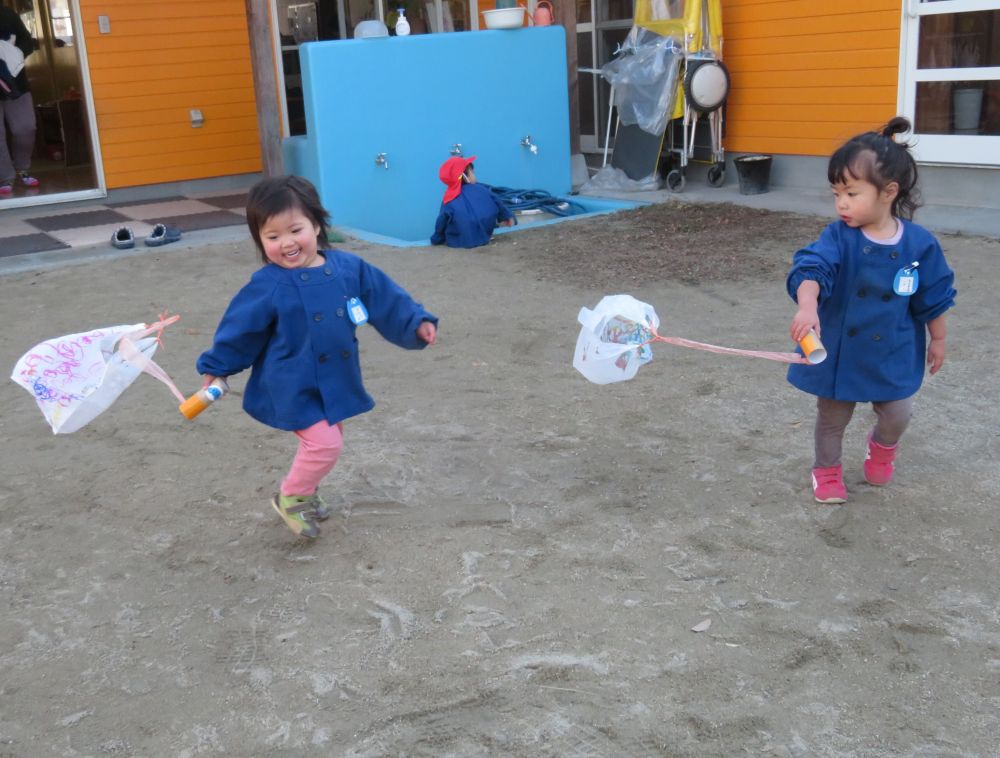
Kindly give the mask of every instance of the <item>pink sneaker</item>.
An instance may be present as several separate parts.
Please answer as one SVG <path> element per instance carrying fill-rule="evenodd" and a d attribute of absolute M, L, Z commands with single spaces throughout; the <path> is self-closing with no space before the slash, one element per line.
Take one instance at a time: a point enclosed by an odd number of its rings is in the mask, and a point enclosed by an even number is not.
<path fill-rule="evenodd" d="M 812 469 L 812 481 L 815 500 L 820 503 L 829 504 L 837 504 L 847 502 L 847 491 L 843 481 L 842 466 L 838 465 L 831 467 Z"/>
<path fill-rule="evenodd" d="M 5 183 L 0 183 L 0 196 L 7 196 L 12 195 L 13 191 L 12 184 L 4 182 Z"/>
<path fill-rule="evenodd" d="M 868 435 L 866 456 L 863 466 L 865 480 L 870 484 L 876 486 L 882 486 L 887 484 L 891 481 L 894 471 L 894 461 L 898 445 L 885 446 L 874 441 L 871 433 Z"/>
<path fill-rule="evenodd" d="M 18 171 L 17 175 L 22 184 L 26 187 L 37 187 L 40 183 L 38 179 L 29 175 L 27 171 Z"/>

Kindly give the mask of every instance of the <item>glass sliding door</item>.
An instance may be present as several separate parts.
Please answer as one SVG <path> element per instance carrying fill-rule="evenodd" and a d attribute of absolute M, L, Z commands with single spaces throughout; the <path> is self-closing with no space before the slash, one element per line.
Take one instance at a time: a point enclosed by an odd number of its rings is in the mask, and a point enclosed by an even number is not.
<path fill-rule="evenodd" d="M 608 127 L 610 94 L 610 87 L 597 71 L 610 61 L 630 31 L 634 14 L 633 0 L 577 0 L 577 43 L 578 67 L 589 71 L 580 71 L 579 81 L 581 150 L 585 152 L 598 152 L 604 149 Z"/>
<path fill-rule="evenodd" d="M 95 128 L 89 84 L 85 66 L 86 57 L 80 28 L 78 0 L 0 0 L 0 4 L 16 12 L 35 42 L 35 50 L 25 59 L 25 70 L 29 84 L 31 100 L 34 122 L 34 139 L 31 145 L 29 173 L 40 183 L 30 188 L 19 181 L 14 182 L 12 195 L 0 199 L 0 208 L 39 204 L 105 195 L 98 149 L 92 136 Z"/>
<path fill-rule="evenodd" d="M 989 165 L 1000 165 L 1000 0 L 908 0 L 906 7 L 903 50 L 904 70 L 902 100 L 903 112 L 913 121 L 916 138 L 916 157 L 924 162 Z"/>

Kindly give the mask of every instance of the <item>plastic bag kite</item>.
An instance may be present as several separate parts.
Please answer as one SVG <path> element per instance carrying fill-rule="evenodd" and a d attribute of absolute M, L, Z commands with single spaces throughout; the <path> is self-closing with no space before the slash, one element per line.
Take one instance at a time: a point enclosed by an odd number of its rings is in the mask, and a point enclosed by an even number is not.
<path fill-rule="evenodd" d="M 653 307 L 628 295 L 611 295 L 603 298 L 593 310 L 582 307 L 577 318 L 582 327 L 576 344 L 573 366 L 590 381 L 597 384 L 605 384 L 632 379 L 640 367 L 652 359 L 652 342 L 662 342 L 712 352 L 761 358 L 788 363 L 801 363 L 808 362 L 798 353 L 790 353 L 744 350 L 717 346 L 676 337 L 664 337 L 658 334 L 659 319 Z"/>
<path fill-rule="evenodd" d="M 178 320 L 180 316 L 162 317 L 156 323 L 113 326 L 47 340 L 35 346 L 21 357 L 15 366 L 10 378 L 31 393 L 55 433 L 71 433 L 81 428 L 107 409 L 141 373 L 145 372 L 163 382 L 181 402 L 184 398 L 165 372 L 152 360 L 164 328 Z"/>

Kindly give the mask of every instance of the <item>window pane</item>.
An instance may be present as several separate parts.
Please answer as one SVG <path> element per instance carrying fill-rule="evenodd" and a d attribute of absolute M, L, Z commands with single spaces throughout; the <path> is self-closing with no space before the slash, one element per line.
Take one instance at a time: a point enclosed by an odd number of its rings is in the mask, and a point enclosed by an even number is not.
<path fill-rule="evenodd" d="M 925 16 L 921 18 L 918 57 L 918 68 L 922 69 L 1000 66 L 1000 10 Z"/>
<path fill-rule="evenodd" d="M 952 134 L 1000 136 L 1000 80 L 987 81 L 945 82 L 918 82 L 915 124 L 915 131 L 924 134 Z"/>
<path fill-rule="evenodd" d="M 580 133 L 589 135 L 596 134 L 596 129 L 594 111 L 594 101 L 595 79 L 600 76 L 582 71 L 578 76 L 579 107 L 580 115 Z M 580 68 L 593 68 L 593 59 L 591 45 L 592 33 L 577 33 L 577 48 L 578 64 Z"/>
<path fill-rule="evenodd" d="M 577 0 L 577 18 L 576 20 L 578 24 L 588 23 L 592 21 L 592 12 L 591 14 L 592 5 L 591 0 Z"/>
<path fill-rule="evenodd" d="M 601 21 L 628 20 L 632 19 L 634 15 L 633 6 L 633 0 L 607 0 L 606 4 L 603 2 L 599 3 L 598 8 L 602 10 L 601 17 Z"/>
<path fill-rule="evenodd" d="M 364 20 L 371 20 L 377 18 L 373 0 L 345 0 L 345 21 L 347 33 L 349 38 L 353 38 L 355 29 L 358 23 Z"/>
<path fill-rule="evenodd" d="M 463 0 L 424 0 L 424 14 L 423 19 L 429 32 L 434 33 L 445 32 L 466 31 L 471 29 L 468 13 L 468 3 Z M 480 11 L 492 7 L 485 3 L 480 6 Z M 485 23 L 480 16 L 480 27 L 485 29 Z M 440 6 L 441 17 L 439 22 L 438 11 L 438 6 Z"/>
<path fill-rule="evenodd" d="M 53 29 L 54 43 L 58 46 L 73 45 L 73 34 L 72 23 L 68 0 L 50 0 L 49 6 Z"/>
<path fill-rule="evenodd" d="M 318 18 L 316 2 L 297 2 L 289 5 L 287 11 L 289 28 L 294 40 L 298 44 L 318 40 Z"/>
<path fill-rule="evenodd" d="M 602 66 L 613 58 L 614 52 L 626 38 L 630 30 L 629 28 L 602 30 L 598 33 L 597 41 L 598 45 L 598 64 Z M 600 77 L 598 85 L 598 94 L 597 113 L 599 133 L 599 144 L 603 145 L 605 133 L 608 121 L 608 107 L 610 100 L 610 86 L 604 78 Z"/>
<path fill-rule="evenodd" d="M 285 84 L 285 89 L 290 135 L 300 135 L 306 133 L 304 110 L 304 105 L 299 58 L 297 49 L 283 51 L 282 56 Z"/>
<path fill-rule="evenodd" d="M 469 11 L 468 3 L 463 0 L 450 0 L 443 5 L 450 8 L 450 15 L 446 9 L 445 31 L 467 31 L 472 29 L 468 19 Z M 449 20 L 451 27 L 449 29 Z"/>
<path fill-rule="evenodd" d="M 687 2 L 702 3 L 705 0 L 635 0 L 636 14 L 652 20 L 674 20 L 684 18 Z M 708 10 L 702 10 L 707 14 Z"/>

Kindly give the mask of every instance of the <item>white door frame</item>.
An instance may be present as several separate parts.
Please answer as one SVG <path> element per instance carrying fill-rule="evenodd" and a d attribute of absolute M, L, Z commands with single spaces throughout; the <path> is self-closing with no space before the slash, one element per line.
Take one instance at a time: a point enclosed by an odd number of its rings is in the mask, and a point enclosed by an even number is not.
<path fill-rule="evenodd" d="M 78 59 L 79 71 L 87 113 L 91 154 L 97 186 L 95 189 L 70 194 L 80 194 L 82 199 L 93 197 L 105 197 L 107 193 L 105 176 L 91 79 L 83 23 L 82 13 L 79 0 L 71 0 L 72 20 L 74 32 L 74 41 L 78 48 Z"/>
<path fill-rule="evenodd" d="M 917 83 L 922 82 L 974 81 L 1000 80 L 1000 67 L 917 69 L 920 19 L 925 16 L 972 11 L 1000 10 L 1000 0 L 938 0 L 934 2 L 919 0 L 904 0 L 901 26 L 899 111 L 913 122 L 915 117 Z M 1000 136 L 924 134 L 915 133 L 914 157 L 922 163 L 975 166 L 1000 166 Z"/>

